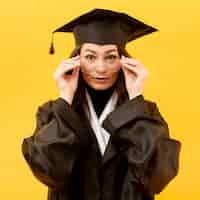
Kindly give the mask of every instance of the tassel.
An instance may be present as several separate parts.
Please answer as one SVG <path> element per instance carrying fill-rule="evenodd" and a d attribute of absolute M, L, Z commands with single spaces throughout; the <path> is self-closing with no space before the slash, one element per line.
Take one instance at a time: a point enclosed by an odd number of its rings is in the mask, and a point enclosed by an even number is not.
<path fill-rule="evenodd" d="M 55 53 L 54 44 L 53 38 L 53 34 L 52 33 L 52 38 L 51 45 L 49 50 L 49 54 L 54 54 Z"/>

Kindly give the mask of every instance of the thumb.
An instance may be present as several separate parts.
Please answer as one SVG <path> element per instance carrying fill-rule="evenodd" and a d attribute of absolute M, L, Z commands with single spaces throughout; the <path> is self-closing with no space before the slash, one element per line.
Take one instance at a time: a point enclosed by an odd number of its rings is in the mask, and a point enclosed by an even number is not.
<path fill-rule="evenodd" d="M 122 66 L 122 70 L 125 76 L 127 76 L 131 73 L 126 67 Z"/>
<path fill-rule="evenodd" d="M 75 77 L 79 75 L 80 67 L 81 66 L 77 66 L 73 71 L 72 76 Z"/>

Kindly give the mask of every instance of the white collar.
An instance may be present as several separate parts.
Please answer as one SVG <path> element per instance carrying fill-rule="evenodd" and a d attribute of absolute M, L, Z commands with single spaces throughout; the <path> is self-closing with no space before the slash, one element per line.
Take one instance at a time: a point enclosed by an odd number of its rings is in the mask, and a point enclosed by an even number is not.
<path fill-rule="evenodd" d="M 86 91 L 86 96 L 88 104 L 89 109 L 90 123 L 93 130 L 96 136 L 99 146 L 102 155 L 103 155 L 105 151 L 105 149 L 108 143 L 110 135 L 102 126 L 102 123 L 109 113 L 113 111 L 116 105 L 118 97 L 117 93 L 115 90 L 113 93 L 106 104 L 99 118 L 98 118 L 96 113 L 90 96 L 87 90 Z"/>

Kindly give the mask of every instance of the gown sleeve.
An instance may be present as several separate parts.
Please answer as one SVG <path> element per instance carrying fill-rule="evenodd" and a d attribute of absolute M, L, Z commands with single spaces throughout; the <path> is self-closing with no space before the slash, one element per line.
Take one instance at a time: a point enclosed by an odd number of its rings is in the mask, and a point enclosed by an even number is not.
<path fill-rule="evenodd" d="M 170 138 L 168 126 L 166 122 L 160 113 L 156 104 L 156 103 L 149 101 L 145 101 L 143 95 L 140 95 L 135 98 L 124 103 L 108 116 L 103 125 L 111 134 L 113 138 L 113 141 L 119 150 L 124 154 L 127 159 L 128 167 L 129 181 L 138 184 L 145 194 L 152 196 L 161 192 L 168 183 L 177 175 L 179 167 L 179 156 L 181 145 L 181 143 L 177 140 Z"/>
<path fill-rule="evenodd" d="M 70 179 L 75 162 L 78 157 L 80 152 L 84 150 L 88 143 L 88 139 L 84 133 L 85 129 L 80 120 L 78 115 L 64 99 L 59 98 L 53 101 L 48 101 L 38 108 L 36 115 L 36 127 L 34 131 L 33 135 L 23 139 L 22 148 L 22 152 L 24 157 L 35 177 L 41 182 L 53 189 L 58 190 L 62 189 L 63 187 L 67 188 L 70 184 Z"/>

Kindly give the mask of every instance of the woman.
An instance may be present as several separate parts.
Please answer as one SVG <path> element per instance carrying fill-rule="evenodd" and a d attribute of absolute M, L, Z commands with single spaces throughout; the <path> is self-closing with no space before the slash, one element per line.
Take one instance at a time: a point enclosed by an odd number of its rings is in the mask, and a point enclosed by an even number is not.
<path fill-rule="evenodd" d="M 178 174 L 180 142 L 170 137 L 167 123 L 161 115 L 155 102 L 144 99 L 143 93 L 144 81 L 148 76 L 148 72 L 140 62 L 130 56 L 125 49 L 125 44 L 138 37 L 157 30 L 125 14 L 101 9 L 96 9 L 83 15 L 53 32 L 73 32 L 76 40 L 76 47 L 69 59 L 63 60 L 52 75 L 56 81 L 60 94 L 57 99 L 48 101 L 39 107 L 37 113 L 37 125 L 33 135 L 24 139 L 22 146 L 23 155 L 37 179 L 48 186 L 48 199 L 53 200 L 153 200 L 155 195 L 160 193 L 169 182 Z"/>

